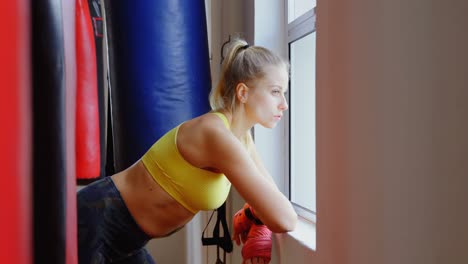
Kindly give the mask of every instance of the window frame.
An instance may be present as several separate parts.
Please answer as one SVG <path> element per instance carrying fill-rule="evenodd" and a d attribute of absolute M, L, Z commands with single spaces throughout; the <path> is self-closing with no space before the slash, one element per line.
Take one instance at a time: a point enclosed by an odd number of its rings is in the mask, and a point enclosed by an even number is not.
<path fill-rule="evenodd" d="M 287 51 L 289 62 L 291 62 L 291 44 L 296 41 L 312 33 L 316 32 L 316 7 L 315 7 L 288 23 L 289 18 L 288 17 L 289 11 L 288 9 L 290 0 L 285 1 L 286 25 L 287 34 L 286 35 Z M 286 170 L 285 182 L 287 186 L 285 186 L 290 200 L 292 196 L 292 190 L 291 155 L 291 111 L 288 111 L 286 118 L 285 133 L 288 143 L 286 147 L 287 157 L 285 164 Z M 297 204 L 292 201 L 291 202 L 299 216 L 308 221 L 316 223 L 316 213 Z M 291 105 L 291 93 L 295 93 L 294 92 L 291 86 L 291 78 L 288 83 L 289 91 L 286 96 L 289 105 Z M 314 195 L 316 196 L 317 191 L 316 189 Z M 316 102 L 313 106 L 316 107 Z"/>

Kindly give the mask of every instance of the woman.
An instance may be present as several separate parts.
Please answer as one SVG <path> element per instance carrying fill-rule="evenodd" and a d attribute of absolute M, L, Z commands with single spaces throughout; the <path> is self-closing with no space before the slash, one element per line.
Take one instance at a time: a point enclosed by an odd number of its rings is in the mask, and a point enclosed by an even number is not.
<path fill-rule="evenodd" d="M 95 263 L 155 263 L 143 248 L 149 239 L 168 236 L 183 227 L 199 210 L 212 210 L 222 205 L 226 199 L 232 184 L 249 205 L 248 216 L 273 232 L 286 232 L 295 228 L 297 216 L 289 201 L 277 188 L 258 156 L 249 131 L 256 123 L 268 128 L 274 128 L 288 107 L 284 96 L 288 83 L 288 65 L 276 55 L 264 48 L 256 46 L 249 47 L 245 41 L 234 39 L 225 59 L 219 84 L 211 92 L 210 101 L 213 111 L 187 121 L 174 128 L 155 143 L 142 158 L 128 169 L 89 185 L 78 193 L 79 251 L 80 264 Z M 234 235 L 237 242 L 245 242 L 258 228 L 251 228 L 247 220 L 236 220 Z M 254 256 L 245 263 L 267 263 L 269 259 Z"/>

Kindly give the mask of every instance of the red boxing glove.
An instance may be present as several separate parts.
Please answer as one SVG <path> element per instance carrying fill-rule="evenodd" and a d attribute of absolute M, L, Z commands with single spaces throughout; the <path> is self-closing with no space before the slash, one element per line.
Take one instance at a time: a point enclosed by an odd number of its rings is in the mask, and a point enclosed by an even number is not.
<path fill-rule="evenodd" d="M 233 221 L 234 234 L 233 235 L 233 240 L 235 240 L 237 245 L 240 245 L 241 241 L 245 243 L 249 231 L 251 226 L 254 222 L 248 218 L 245 213 L 245 209 L 249 208 L 249 205 L 246 203 L 243 208 L 238 211 L 234 216 Z"/>
<path fill-rule="evenodd" d="M 251 259 L 256 257 L 264 259 L 268 264 L 271 260 L 272 240 L 272 232 L 264 225 L 251 225 L 251 227 L 247 237 L 247 241 L 244 244 L 242 250 L 242 254 L 244 261 Z"/>

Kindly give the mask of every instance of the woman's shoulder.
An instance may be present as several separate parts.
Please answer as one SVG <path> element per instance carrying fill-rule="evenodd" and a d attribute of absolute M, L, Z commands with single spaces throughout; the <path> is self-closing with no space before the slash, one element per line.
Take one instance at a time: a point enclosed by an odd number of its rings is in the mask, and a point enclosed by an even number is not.
<path fill-rule="evenodd" d="M 189 131 L 195 132 L 195 130 L 205 132 L 209 132 L 213 133 L 220 132 L 224 133 L 229 132 L 229 122 L 225 115 L 217 112 L 209 112 L 202 115 L 192 119 L 184 123 L 184 124 Z"/>
<path fill-rule="evenodd" d="M 178 138 L 182 141 L 187 140 L 192 141 L 196 141 L 200 143 L 207 143 L 224 138 L 233 136 L 228 127 L 225 121 L 217 115 L 211 112 L 201 115 L 183 123 L 179 129 Z"/>
<path fill-rule="evenodd" d="M 220 149 L 226 149 L 227 145 L 231 142 L 233 136 L 224 123 L 224 121 L 216 115 L 211 113 L 207 113 L 192 119 L 182 124 L 179 129 L 177 137 L 177 144 L 179 151 L 188 162 L 197 167 L 214 167 L 212 161 L 221 152 Z"/>

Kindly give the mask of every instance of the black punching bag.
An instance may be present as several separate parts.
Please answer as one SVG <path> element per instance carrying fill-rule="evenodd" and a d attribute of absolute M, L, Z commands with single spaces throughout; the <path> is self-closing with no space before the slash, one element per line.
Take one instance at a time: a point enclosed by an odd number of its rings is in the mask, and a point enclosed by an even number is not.
<path fill-rule="evenodd" d="M 73 100 L 75 96 L 75 78 L 74 19 L 74 2 L 55 0 L 34 0 L 31 7 L 32 55 L 33 123 L 33 157 L 34 245 L 34 263 L 61 264 L 77 264 L 76 221 L 76 190 L 74 168 L 74 146 L 75 112 Z"/>

